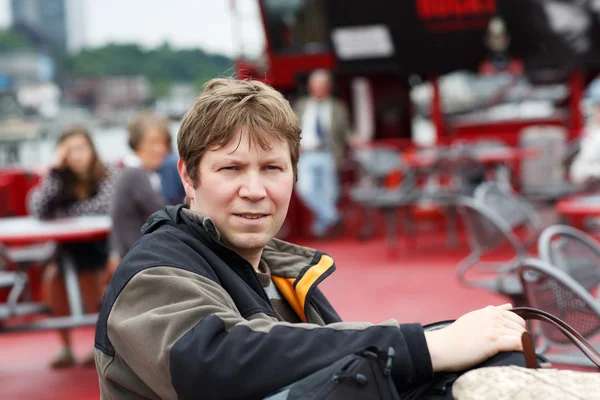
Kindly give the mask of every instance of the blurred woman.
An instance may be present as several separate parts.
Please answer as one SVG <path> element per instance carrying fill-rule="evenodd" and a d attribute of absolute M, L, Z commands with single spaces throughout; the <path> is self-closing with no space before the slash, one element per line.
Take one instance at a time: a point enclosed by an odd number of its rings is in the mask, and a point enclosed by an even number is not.
<path fill-rule="evenodd" d="M 165 207 L 166 201 L 161 192 L 161 179 L 157 171 L 162 165 L 168 150 L 166 138 L 168 134 L 168 120 L 150 112 L 141 112 L 128 127 L 129 133 L 128 144 L 135 154 L 125 159 L 125 167 L 120 173 L 115 185 L 115 193 L 113 206 L 111 210 L 113 225 L 111 237 L 111 269 L 115 268 L 119 261 L 139 238 L 141 228 L 151 214 Z"/>
<path fill-rule="evenodd" d="M 102 164 L 89 134 L 85 128 L 77 126 L 66 131 L 59 139 L 54 162 L 48 174 L 29 196 L 29 213 L 41 219 L 89 215 L 108 215 L 112 201 L 113 193 L 115 170 Z M 77 265 L 82 298 L 86 312 L 96 312 L 102 296 L 103 278 L 108 258 L 107 239 L 98 241 L 66 244 L 61 245 L 59 251 L 67 251 Z M 64 281 L 60 269 L 56 263 L 52 262 L 45 268 L 43 276 L 43 294 L 52 312 L 57 316 L 64 316 L 70 313 Z M 51 365 L 55 368 L 67 367 L 74 364 L 69 331 L 63 328 L 60 332 L 62 348 Z M 93 357 L 86 357 L 85 364 L 93 367 Z"/>

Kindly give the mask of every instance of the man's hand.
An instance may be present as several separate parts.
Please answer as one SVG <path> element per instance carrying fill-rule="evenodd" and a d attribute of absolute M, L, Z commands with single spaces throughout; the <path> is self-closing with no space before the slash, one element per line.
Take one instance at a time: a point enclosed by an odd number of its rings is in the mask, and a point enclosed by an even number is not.
<path fill-rule="evenodd" d="M 357 134 L 352 134 L 348 139 L 348 145 L 353 149 L 358 149 L 364 147 L 368 142 L 368 141 L 364 139 Z"/>
<path fill-rule="evenodd" d="M 434 371 L 457 371 L 466 369 L 482 362 L 500 352 L 509 351 L 522 351 L 521 337 L 526 325 L 524 320 L 514 313 L 508 310 L 512 308 L 511 303 L 496 307 L 491 306 L 465 314 L 448 327 L 435 331 L 425 333 Z"/>

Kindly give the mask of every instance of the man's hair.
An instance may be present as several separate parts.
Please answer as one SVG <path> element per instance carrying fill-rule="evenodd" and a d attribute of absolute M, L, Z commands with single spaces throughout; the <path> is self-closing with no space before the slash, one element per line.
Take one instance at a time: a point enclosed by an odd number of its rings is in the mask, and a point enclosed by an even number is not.
<path fill-rule="evenodd" d="M 216 78 L 207 82 L 201 95 L 196 99 L 195 103 L 183 118 L 177 140 L 179 154 L 185 165 L 189 176 L 195 187 L 199 181 L 199 163 L 204 153 L 227 145 L 241 131 L 246 135 L 250 146 L 256 145 L 265 150 L 270 149 L 273 138 L 288 143 L 294 176 L 297 180 L 297 169 L 301 132 L 301 127 L 298 119 L 287 100 L 276 90 L 262 82 L 251 80 L 237 80 L 230 78 Z"/>
<path fill-rule="evenodd" d="M 318 80 L 324 80 L 328 82 L 330 85 L 332 82 L 332 77 L 330 71 L 326 69 L 316 69 L 310 73 L 308 80 L 309 83 Z"/>
<path fill-rule="evenodd" d="M 127 128 L 129 133 L 128 142 L 130 148 L 135 152 L 138 148 L 140 143 L 143 139 L 144 135 L 151 129 L 157 129 L 165 134 L 165 135 L 170 136 L 169 129 L 169 122 L 168 118 L 150 111 L 146 110 L 139 113 L 129 124 Z"/>

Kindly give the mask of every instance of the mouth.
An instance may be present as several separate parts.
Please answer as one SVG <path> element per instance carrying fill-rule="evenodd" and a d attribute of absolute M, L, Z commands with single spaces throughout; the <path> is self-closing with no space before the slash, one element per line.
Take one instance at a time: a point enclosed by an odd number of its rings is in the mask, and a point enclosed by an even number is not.
<path fill-rule="evenodd" d="M 259 220 L 265 218 L 269 216 L 269 214 L 248 213 L 239 214 L 235 213 L 237 214 L 233 214 L 237 217 L 249 220 Z"/>

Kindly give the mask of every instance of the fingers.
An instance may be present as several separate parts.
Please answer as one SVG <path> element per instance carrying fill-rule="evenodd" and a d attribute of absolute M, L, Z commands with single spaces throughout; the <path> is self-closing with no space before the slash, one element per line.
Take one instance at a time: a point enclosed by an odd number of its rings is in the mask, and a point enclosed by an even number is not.
<path fill-rule="evenodd" d="M 513 308 L 512 304 L 508 303 L 495 307 L 503 310 L 509 310 Z"/>
<path fill-rule="evenodd" d="M 502 323 L 503 327 L 507 329 L 520 335 L 524 332 L 526 331 L 525 327 L 518 322 L 512 320 L 507 318 L 503 318 Z"/>
<path fill-rule="evenodd" d="M 512 312 L 508 311 L 503 311 L 505 312 L 502 312 L 503 317 L 514 322 L 518 324 L 522 327 L 524 328 L 526 327 L 526 323 L 524 319 L 518 315 Z"/>
<path fill-rule="evenodd" d="M 523 351 L 521 335 L 516 335 L 504 335 L 500 336 L 496 342 L 496 348 L 499 352 L 516 351 Z"/>

